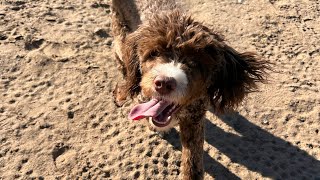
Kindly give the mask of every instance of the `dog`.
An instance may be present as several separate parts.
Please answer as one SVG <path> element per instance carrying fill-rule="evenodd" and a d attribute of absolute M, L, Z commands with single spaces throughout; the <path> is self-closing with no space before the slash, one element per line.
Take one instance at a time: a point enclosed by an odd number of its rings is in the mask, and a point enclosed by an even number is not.
<path fill-rule="evenodd" d="M 240 53 L 225 43 L 223 36 L 207 27 L 186 14 L 180 4 L 173 0 L 112 0 L 112 31 L 114 38 L 113 46 L 115 57 L 119 63 L 125 81 L 117 86 L 115 90 L 115 101 L 120 107 L 128 97 L 142 96 L 143 102 L 133 107 L 128 116 L 131 120 L 147 119 L 153 129 L 159 131 L 166 131 L 179 124 L 182 149 L 182 179 L 203 179 L 204 118 L 207 108 L 212 107 L 216 113 L 222 113 L 237 106 L 248 93 L 257 89 L 257 83 L 265 81 L 265 73 L 269 66 L 267 61 L 263 60 L 257 55 L 251 52 Z"/>

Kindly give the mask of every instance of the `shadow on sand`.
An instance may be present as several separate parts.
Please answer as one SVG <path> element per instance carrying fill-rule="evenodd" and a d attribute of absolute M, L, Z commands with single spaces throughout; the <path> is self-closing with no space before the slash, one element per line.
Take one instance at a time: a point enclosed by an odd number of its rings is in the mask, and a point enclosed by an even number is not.
<path fill-rule="evenodd" d="M 241 136 L 231 133 L 226 132 L 222 129 L 214 124 L 208 119 L 205 120 L 205 139 L 207 143 L 215 147 L 222 153 L 229 157 L 233 163 L 241 164 L 251 171 L 259 173 L 264 177 L 268 177 L 272 179 L 297 179 L 320 180 L 320 161 L 316 159 L 304 151 L 284 140 L 269 133 L 251 122 L 244 117 L 237 113 L 234 113 L 218 117 L 241 135 Z M 207 152 L 204 152 L 205 171 L 213 177 L 217 179 L 241 179 L 236 175 L 234 174 L 221 164 L 210 156 Z M 174 129 L 164 137 L 166 140 L 176 148 L 181 150 L 181 146 L 178 132 Z"/>

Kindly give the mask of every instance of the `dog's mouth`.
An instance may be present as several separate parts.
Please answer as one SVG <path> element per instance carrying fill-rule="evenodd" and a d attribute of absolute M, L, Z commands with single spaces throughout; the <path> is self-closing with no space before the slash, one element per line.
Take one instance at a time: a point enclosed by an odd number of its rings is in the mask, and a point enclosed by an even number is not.
<path fill-rule="evenodd" d="M 152 121 L 153 124 L 158 127 L 164 127 L 170 124 L 172 115 L 176 112 L 177 112 L 180 106 L 171 102 L 164 100 L 159 99 L 155 99 L 153 98 L 148 102 L 136 105 L 131 110 L 128 117 L 133 120 L 139 120 L 146 117 L 150 117 L 149 121 Z"/>

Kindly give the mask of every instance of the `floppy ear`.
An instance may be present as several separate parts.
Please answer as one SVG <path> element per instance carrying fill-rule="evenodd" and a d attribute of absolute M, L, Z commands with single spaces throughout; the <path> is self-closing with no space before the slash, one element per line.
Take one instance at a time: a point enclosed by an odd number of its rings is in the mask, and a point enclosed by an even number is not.
<path fill-rule="evenodd" d="M 133 33 L 131 34 L 121 38 L 118 42 L 116 50 L 116 57 L 121 67 L 122 72 L 124 76 L 125 82 L 121 84 L 117 84 L 117 85 L 113 93 L 115 98 L 115 101 L 116 105 L 121 106 L 126 102 L 127 96 L 131 96 L 132 97 L 139 93 L 140 91 L 140 86 L 139 86 L 141 78 L 139 60 L 137 56 L 137 47 L 136 43 L 137 37 L 138 36 Z"/>
<path fill-rule="evenodd" d="M 257 82 L 265 82 L 265 70 L 269 69 L 269 64 L 265 61 L 260 59 L 256 54 L 248 52 L 240 53 L 235 50 L 227 45 L 223 42 L 216 42 L 213 48 L 211 46 L 209 53 L 215 61 L 219 61 L 220 63 L 217 71 L 212 75 L 211 84 L 209 87 L 208 92 L 210 97 L 211 103 L 217 112 L 223 112 L 228 109 L 231 109 L 239 104 L 243 99 L 247 93 L 254 91 L 257 87 Z"/>
<path fill-rule="evenodd" d="M 133 33 L 126 37 L 126 40 L 123 46 L 123 50 L 122 59 L 124 63 L 125 67 L 125 78 L 126 82 L 125 87 L 125 91 L 132 97 L 140 92 L 140 86 L 141 76 L 139 60 L 137 53 L 137 44 L 136 44 L 138 36 L 134 33 Z"/>
<path fill-rule="evenodd" d="M 138 35 L 134 34 L 130 34 L 132 35 L 127 36 L 127 40 L 124 45 L 123 48 L 123 60 L 125 65 L 126 73 L 126 86 L 125 88 L 128 93 L 131 97 L 139 93 L 140 91 L 140 83 L 141 79 L 140 64 L 139 59 L 137 53 L 137 46 L 136 42 L 137 42 Z"/>

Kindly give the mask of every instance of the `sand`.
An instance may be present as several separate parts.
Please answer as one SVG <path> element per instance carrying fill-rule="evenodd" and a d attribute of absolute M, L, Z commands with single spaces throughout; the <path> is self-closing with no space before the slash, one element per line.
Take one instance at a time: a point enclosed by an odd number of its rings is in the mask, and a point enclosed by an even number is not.
<path fill-rule="evenodd" d="M 122 78 L 112 54 L 112 37 L 110 33 L 110 1 L 81 0 L 77 1 L 51 0 L 36 1 L 28 0 L 1 0 L 0 5 L 0 179 L 103 179 L 179 179 L 180 175 L 180 166 L 181 146 L 177 128 L 164 135 L 150 131 L 142 122 L 133 122 L 127 119 L 127 114 L 134 103 L 130 100 L 120 109 L 113 104 L 112 92 L 116 84 Z M 228 43 L 240 51 L 248 50 L 257 52 L 274 64 L 274 72 L 270 72 L 269 83 L 260 85 L 260 92 L 251 93 L 239 107 L 236 113 L 218 117 L 208 110 L 206 121 L 206 134 L 204 150 L 205 172 L 205 179 L 320 179 L 320 173 L 320 8 L 320 2 L 316 0 L 247 0 L 243 1 L 229 0 L 185 0 L 186 6 L 194 18 L 224 34 Z"/>

